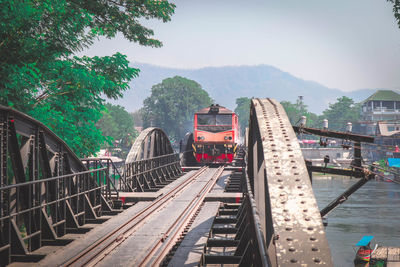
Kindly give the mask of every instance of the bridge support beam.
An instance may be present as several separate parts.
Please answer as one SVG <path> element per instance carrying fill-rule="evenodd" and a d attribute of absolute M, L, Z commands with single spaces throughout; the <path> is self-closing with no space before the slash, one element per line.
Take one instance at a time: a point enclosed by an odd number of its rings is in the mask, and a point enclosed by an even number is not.
<path fill-rule="evenodd" d="M 261 228 L 263 232 L 267 250 L 272 266 L 306 266 L 320 264 L 333 267 L 329 246 L 325 234 L 324 228 L 313 192 L 306 165 L 299 146 L 297 138 L 282 106 L 277 101 L 270 99 L 253 99 L 251 104 L 248 146 L 248 174 L 257 208 L 259 212 Z"/>

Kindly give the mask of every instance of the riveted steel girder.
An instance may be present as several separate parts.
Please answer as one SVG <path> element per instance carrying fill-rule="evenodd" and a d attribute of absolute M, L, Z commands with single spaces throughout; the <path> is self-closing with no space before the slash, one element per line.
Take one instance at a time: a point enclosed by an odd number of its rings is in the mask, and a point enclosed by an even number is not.
<path fill-rule="evenodd" d="M 264 235 L 267 250 L 272 266 L 314 266 L 318 265 L 333 266 L 331 255 L 320 214 L 314 195 L 305 163 L 297 138 L 282 106 L 274 99 L 253 99 L 251 103 L 248 145 L 248 174 L 260 218 L 261 229 Z"/>

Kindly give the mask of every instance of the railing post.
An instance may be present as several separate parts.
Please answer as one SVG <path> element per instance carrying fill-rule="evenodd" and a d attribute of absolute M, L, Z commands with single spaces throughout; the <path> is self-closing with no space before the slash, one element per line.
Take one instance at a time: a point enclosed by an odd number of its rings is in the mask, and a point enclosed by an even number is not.
<path fill-rule="evenodd" d="M 107 191 L 106 195 L 108 195 L 107 200 L 111 199 L 111 195 L 110 180 L 109 170 L 107 167 L 106 172 L 106 182 L 107 184 L 106 189 Z"/>

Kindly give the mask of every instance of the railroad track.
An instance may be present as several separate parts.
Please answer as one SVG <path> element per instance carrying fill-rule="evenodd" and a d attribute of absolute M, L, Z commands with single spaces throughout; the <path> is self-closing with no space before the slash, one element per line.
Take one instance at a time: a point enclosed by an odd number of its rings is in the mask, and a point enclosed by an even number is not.
<path fill-rule="evenodd" d="M 186 226 L 192 221 L 194 220 L 194 216 L 201 206 L 208 192 L 209 193 L 224 170 L 224 166 L 220 166 L 217 170 L 213 175 L 212 178 L 208 180 L 201 190 L 191 201 L 188 205 L 174 222 L 168 229 L 163 238 L 159 239 L 152 247 L 151 249 L 145 256 L 138 266 L 159 266 L 163 261 L 165 257 L 170 251 L 178 240 L 184 231 Z"/>
<path fill-rule="evenodd" d="M 90 246 L 78 254 L 62 264 L 60 266 L 93 266 L 97 264 L 124 242 L 128 238 L 145 222 L 147 218 L 161 209 L 177 195 L 190 185 L 195 180 L 208 170 L 208 167 L 204 166 L 183 182 L 171 190 L 154 201 L 148 206 L 123 224 L 98 240 Z M 219 175 L 214 177 L 208 181 L 202 190 L 191 203 L 182 216 L 175 221 L 179 225 L 179 229 L 182 229 L 182 225 L 184 225 L 186 220 L 195 212 L 207 193 L 212 187 L 224 168 L 220 168 L 215 174 L 219 173 Z M 176 236 L 179 236 L 179 232 L 175 228 L 171 226 L 170 236 L 164 235 L 167 242 L 162 242 L 165 240 L 160 240 L 166 253 L 168 248 L 172 245 L 173 240 L 176 240 Z M 150 258 L 147 255 L 146 260 L 141 263 L 146 264 Z"/>
<path fill-rule="evenodd" d="M 60 266 L 94 266 L 101 263 L 107 256 L 111 254 L 125 241 L 137 231 L 145 223 L 147 219 L 161 210 L 179 194 L 183 192 L 189 185 L 204 174 L 210 168 L 206 167 L 202 167 L 183 182 L 156 200 L 133 217 L 120 226 L 101 238 L 93 244 Z M 163 236 L 153 242 L 143 255 L 137 255 L 141 261 L 135 265 L 141 266 L 152 265 L 160 265 L 176 243 L 181 238 L 188 226 L 200 209 L 204 199 L 209 191 L 211 190 L 225 168 L 221 167 L 210 173 L 211 177 L 204 184 L 200 190 L 187 205 L 185 209 L 178 215 L 172 224 L 170 224 L 168 230 L 164 232 Z"/>

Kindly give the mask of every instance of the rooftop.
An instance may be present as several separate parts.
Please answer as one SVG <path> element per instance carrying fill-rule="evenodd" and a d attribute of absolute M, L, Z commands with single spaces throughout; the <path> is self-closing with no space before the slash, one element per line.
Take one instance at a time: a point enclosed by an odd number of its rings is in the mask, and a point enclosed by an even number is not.
<path fill-rule="evenodd" d="M 363 101 L 363 103 L 374 100 L 375 101 L 400 101 L 400 94 L 394 91 L 390 90 L 378 90 L 372 95 Z"/>
<path fill-rule="evenodd" d="M 212 104 L 211 106 L 204 108 L 197 112 L 195 113 L 200 114 L 208 114 L 213 112 L 209 111 L 213 108 L 217 109 L 216 113 L 215 114 L 230 114 L 234 113 L 230 110 L 224 107 L 219 105 L 220 104 Z"/>
<path fill-rule="evenodd" d="M 384 136 L 391 136 L 399 134 L 400 132 L 399 127 L 400 129 L 400 123 L 396 122 L 380 121 L 377 124 L 377 129 L 376 133 L 379 135 Z M 389 129 L 392 128 L 391 130 Z"/>

